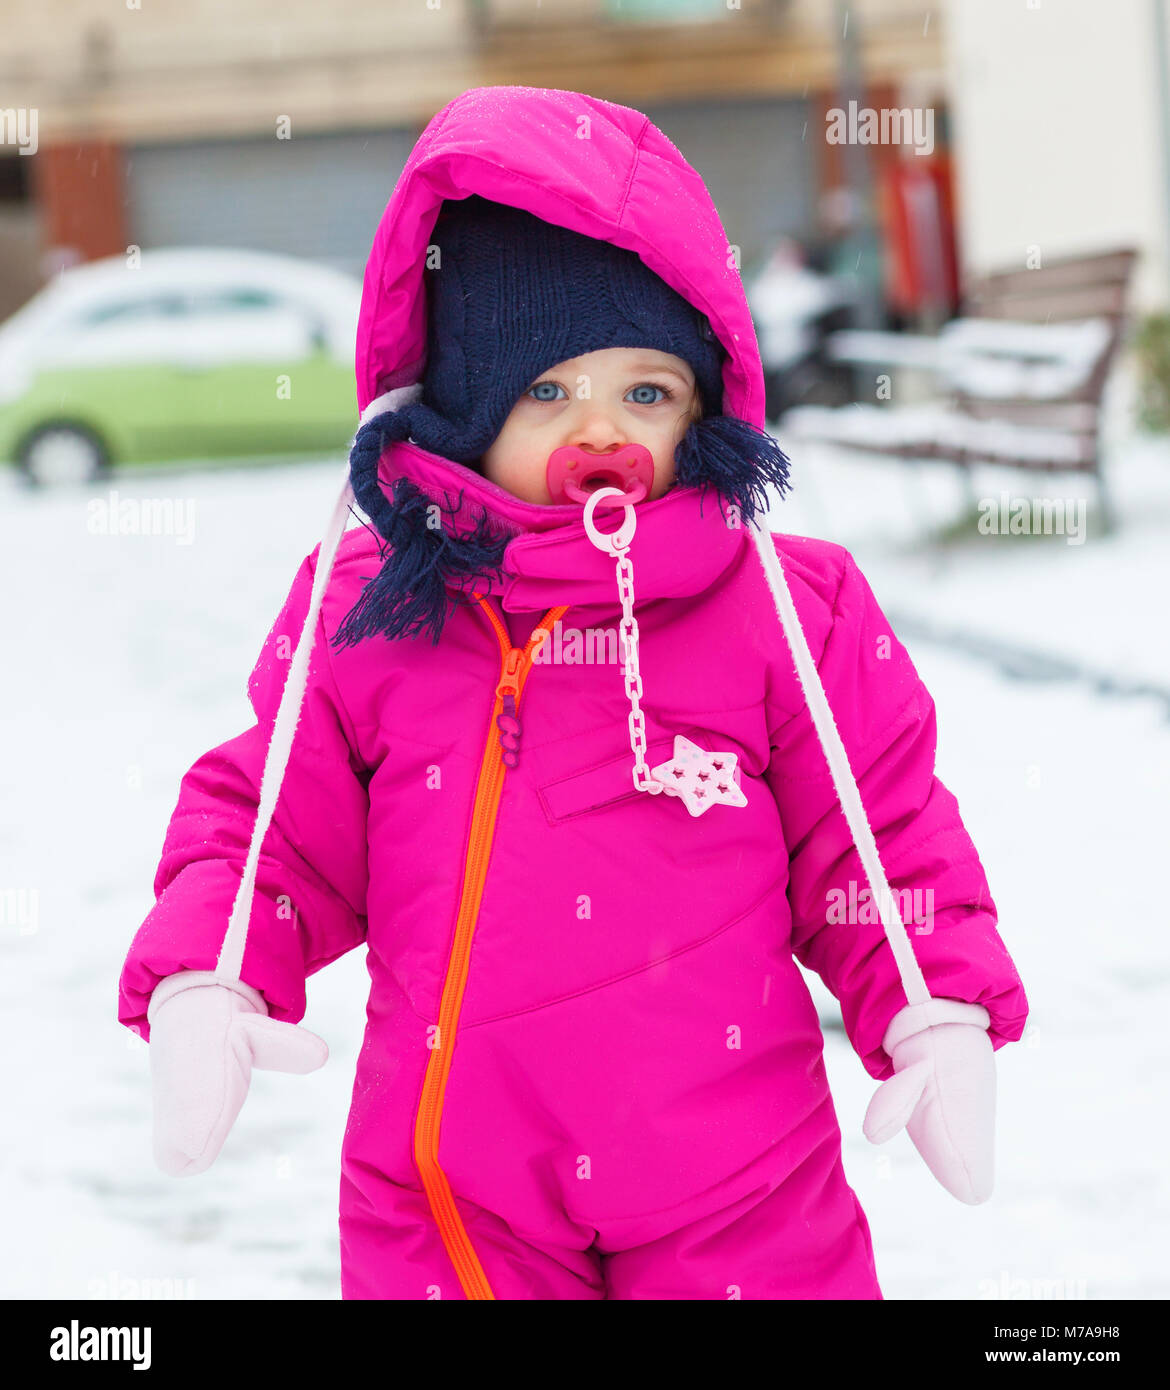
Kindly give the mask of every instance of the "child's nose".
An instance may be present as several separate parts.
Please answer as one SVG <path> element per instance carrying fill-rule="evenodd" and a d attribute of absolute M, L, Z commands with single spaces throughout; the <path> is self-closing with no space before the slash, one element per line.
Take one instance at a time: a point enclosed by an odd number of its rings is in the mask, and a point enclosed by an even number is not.
<path fill-rule="evenodd" d="M 600 452 L 621 446 L 628 441 L 620 425 L 603 410 L 592 409 L 580 422 L 567 441 L 575 445 Z"/>

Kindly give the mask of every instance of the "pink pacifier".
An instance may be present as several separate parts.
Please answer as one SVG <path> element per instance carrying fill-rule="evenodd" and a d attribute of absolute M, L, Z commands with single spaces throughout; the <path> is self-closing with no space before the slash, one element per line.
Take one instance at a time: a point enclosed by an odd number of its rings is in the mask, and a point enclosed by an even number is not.
<path fill-rule="evenodd" d="M 648 496 L 653 484 L 654 466 L 651 452 L 643 445 L 630 443 L 604 454 L 592 453 L 573 445 L 562 446 L 552 451 L 547 462 L 546 481 L 553 504 L 586 504 L 593 493 L 603 488 L 617 489 L 620 494 L 599 499 L 599 506 L 616 506 L 634 504 Z"/>

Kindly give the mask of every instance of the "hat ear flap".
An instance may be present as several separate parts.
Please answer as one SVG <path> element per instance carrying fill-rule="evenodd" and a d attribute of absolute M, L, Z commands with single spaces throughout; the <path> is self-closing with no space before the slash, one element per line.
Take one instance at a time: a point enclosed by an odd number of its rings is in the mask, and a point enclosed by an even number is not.
<path fill-rule="evenodd" d="M 770 488 L 782 496 L 791 489 L 788 458 L 769 434 L 734 416 L 717 415 L 698 420 L 690 425 L 675 451 L 677 484 L 699 488 L 701 495 L 709 487 L 714 488 L 723 504 L 734 505 L 743 519 L 749 521 L 767 512 Z M 721 507 L 726 520 L 726 507 Z"/>
<path fill-rule="evenodd" d="M 350 456 L 351 483 L 356 499 L 384 539 L 381 571 L 370 579 L 330 642 L 337 648 L 356 645 L 365 638 L 380 634 L 389 639 L 417 635 L 429 629 L 437 645 L 450 608 L 465 599 L 458 593 L 486 571 L 499 571 L 510 536 L 503 534 L 483 508 L 470 534 L 456 535 L 443 526 L 431 526 L 433 499 L 407 477 L 396 478 L 389 498 L 377 480 L 378 463 L 387 443 L 408 437 L 410 425 L 403 412 L 389 412 L 374 417 L 356 433 Z M 459 514 L 463 493 L 447 515 Z M 455 597 L 448 593 L 449 584 L 457 590 Z"/>
<path fill-rule="evenodd" d="M 437 646 L 447 618 L 457 604 L 469 602 L 470 585 L 490 570 L 499 571 L 509 536 L 494 533 L 490 517 L 482 512 L 472 533 L 460 536 L 430 525 L 433 500 L 408 478 L 400 477 L 394 483 L 388 539 L 381 552 L 384 561 L 378 574 L 371 577 L 331 641 L 335 647 L 354 646 L 367 637 L 381 635 L 389 639 L 420 635 L 429 629 Z M 462 501 L 462 495 L 449 514 L 457 514 Z"/>
<path fill-rule="evenodd" d="M 357 429 L 349 454 L 351 486 L 357 501 L 383 536 L 387 535 L 390 522 L 390 504 L 378 482 L 378 466 L 387 445 L 409 439 L 410 421 L 402 410 L 380 412 Z"/>

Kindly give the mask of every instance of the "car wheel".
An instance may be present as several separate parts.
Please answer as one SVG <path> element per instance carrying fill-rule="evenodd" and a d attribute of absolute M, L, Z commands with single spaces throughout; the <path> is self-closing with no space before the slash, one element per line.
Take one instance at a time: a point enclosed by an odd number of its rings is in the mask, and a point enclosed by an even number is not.
<path fill-rule="evenodd" d="M 100 438 L 86 427 L 69 423 L 56 423 L 39 427 L 22 442 L 17 453 L 17 465 L 28 484 L 38 487 L 67 486 L 93 481 L 109 471 L 109 454 Z"/>

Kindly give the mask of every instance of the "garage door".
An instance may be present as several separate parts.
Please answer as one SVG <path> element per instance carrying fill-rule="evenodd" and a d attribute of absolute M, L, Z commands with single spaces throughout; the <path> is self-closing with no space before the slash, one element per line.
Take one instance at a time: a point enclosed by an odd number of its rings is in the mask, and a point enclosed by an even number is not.
<path fill-rule="evenodd" d="M 376 227 L 417 135 L 404 130 L 300 135 L 286 141 L 273 138 L 127 147 L 126 156 L 129 237 L 142 247 L 187 246 L 225 246 L 304 256 L 361 277 Z"/>
<path fill-rule="evenodd" d="M 785 234 L 801 239 L 809 237 L 814 229 L 813 185 L 815 176 L 806 126 L 809 107 L 805 100 L 799 98 L 659 105 L 644 108 L 647 115 L 667 135 L 704 179 L 719 211 L 730 243 L 741 247 L 741 269 L 748 272 L 777 238 Z"/>

